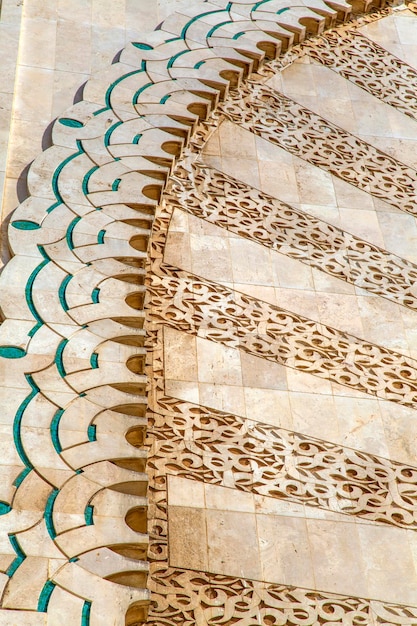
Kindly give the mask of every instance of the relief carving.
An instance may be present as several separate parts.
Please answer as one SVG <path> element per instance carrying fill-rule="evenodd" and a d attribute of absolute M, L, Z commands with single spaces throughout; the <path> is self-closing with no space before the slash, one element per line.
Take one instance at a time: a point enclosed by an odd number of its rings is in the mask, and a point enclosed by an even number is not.
<path fill-rule="evenodd" d="M 388 299 L 413 310 L 417 310 L 417 293 L 416 289 L 417 269 L 416 265 L 348 232 L 308 214 L 218 171 L 197 163 L 184 163 L 182 168 L 178 167 L 167 188 L 164 200 L 173 208 L 179 208 L 220 227 L 291 257 L 332 276 Z"/>
<path fill-rule="evenodd" d="M 298 157 L 383 200 L 389 204 L 413 215 L 417 215 L 416 182 L 416 171 L 383 152 L 318 115 L 283 94 L 257 83 L 248 84 L 237 93 L 231 96 L 226 103 L 221 104 L 219 108 L 224 114 L 226 118 Z"/>
<path fill-rule="evenodd" d="M 413 408 L 417 408 L 417 361 L 402 354 L 361 339 L 271 304 L 256 299 L 155 260 L 148 288 L 149 300 L 148 317 L 151 322 L 165 324 L 177 329 L 212 340 L 266 359 L 399 404 Z"/>

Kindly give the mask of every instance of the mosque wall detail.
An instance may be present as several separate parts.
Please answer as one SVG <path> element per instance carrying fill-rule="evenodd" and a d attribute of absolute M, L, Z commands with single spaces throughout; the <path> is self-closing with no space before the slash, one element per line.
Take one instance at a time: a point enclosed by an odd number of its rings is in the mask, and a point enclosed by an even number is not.
<path fill-rule="evenodd" d="M 416 158 L 417 16 L 413 5 L 390 8 L 369 3 L 215 1 L 180 5 L 156 31 L 138 35 L 122 23 L 133 7 L 127 2 L 113 10 L 112 28 L 132 39 L 113 63 L 93 74 L 77 100 L 50 127 L 51 146 L 36 157 L 27 174 L 28 194 L 6 221 L 11 257 L 0 276 L 0 392 L 2 397 L 0 480 L 0 626 L 117 625 L 312 625 L 322 624 L 417 625 L 416 410 L 417 395 L 416 278 Z M 9 214 L 23 117 L 13 116 L 21 105 L 15 93 L 3 211 Z M 38 18 L 59 26 L 59 12 L 37 15 L 34 0 L 23 5 L 23 32 L 35 33 Z M 20 50 L 29 50 L 21 34 Z"/>

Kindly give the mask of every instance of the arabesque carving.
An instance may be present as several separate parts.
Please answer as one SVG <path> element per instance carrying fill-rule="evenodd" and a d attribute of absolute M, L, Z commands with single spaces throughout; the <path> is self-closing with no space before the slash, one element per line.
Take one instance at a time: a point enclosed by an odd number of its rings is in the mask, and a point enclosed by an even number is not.
<path fill-rule="evenodd" d="M 361 598 L 344 596 L 273 584 L 262 583 L 249 580 L 165 567 L 154 567 L 151 584 L 152 600 L 148 624 L 152 626 L 166 626 L 176 625 L 193 626 L 197 624 L 212 626 L 219 624 L 232 624 L 236 626 L 263 626 L 278 625 L 297 626 L 301 623 L 306 626 L 344 625 L 348 624 L 354 626 L 374 624 L 380 626 L 415 626 L 417 619 L 417 608 L 384 603 Z"/>
<path fill-rule="evenodd" d="M 417 216 L 416 183 L 416 171 L 385 153 L 323 118 L 285 95 L 264 85 L 255 83 L 246 85 L 219 107 L 227 119 L 316 166 L 363 190 L 395 207 Z"/>
<path fill-rule="evenodd" d="M 159 250 L 164 236 L 151 235 L 152 220 L 167 180 L 183 148 L 198 129 L 198 122 L 206 117 L 267 58 L 273 58 L 304 38 L 349 17 L 352 7 L 344 2 L 290 2 L 283 13 L 279 2 L 219 1 L 191 4 L 187 10 L 168 19 L 155 34 L 140 36 L 121 53 L 120 61 L 92 78 L 84 88 L 84 99 L 58 118 L 52 129 L 53 145 L 33 162 L 28 175 L 29 196 L 12 215 L 8 238 L 14 256 L 0 277 L 0 302 L 5 319 L 0 330 L 0 355 L 5 372 L 1 387 L 5 404 L 3 423 L 11 431 L 7 446 L 12 458 L 0 505 L 5 557 L 1 564 L 2 617 L 14 624 L 44 624 L 46 619 L 61 621 L 62 607 L 74 623 L 103 625 L 123 621 L 129 626 L 145 621 L 149 594 L 146 588 L 147 565 L 144 560 L 148 539 L 146 531 L 145 398 L 143 311 L 145 265 L 150 238 L 152 250 Z M 352 379 L 356 386 L 409 405 L 414 403 L 414 364 L 391 352 L 364 343 L 364 353 L 358 352 Z M 312 622 L 324 619 L 323 596 L 279 588 L 278 602 L 294 597 L 288 615 L 298 620 L 300 601 L 312 606 Z M 184 624 L 212 618 L 201 606 L 188 612 L 175 608 L 156 590 L 159 605 L 167 608 L 162 624 Z M 192 607 L 207 595 L 217 607 L 216 594 L 205 590 L 206 577 L 182 572 L 170 578 L 177 592 L 188 577 Z M 331 607 L 341 606 L 339 624 L 356 616 L 360 605 L 359 620 L 371 614 L 370 602 L 356 599 L 331 599 Z M 314 340 L 322 340 L 333 351 L 335 340 L 343 360 L 350 355 L 351 339 L 330 330 L 313 327 Z M 164 525 L 164 496 L 161 488 L 150 508 L 156 531 L 152 531 L 151 554 L 156 555 L 154 537 Z M 410 210 L 408 174 L 384 159 L 377 162 L 404 175 L 394 197 Z M 415 609 L 377 605 L 375 615 L 392 614 L 391 622 L 406 624 Z M 222 620 L 229 621 L 232 608 L 239 605 L 237 589 L 255 587 L 252 582 L 224 579 L 233 591 Z M 268 599 L 257 605 L 268 623 L 274 593 L 269 586 Z M 153 292 L 163 303 L 177 283 L 166 274 L 163 294 Z M 390 385 L 391 363 L 403 365 L 403 374 Z M 285 314 L 289 325 L 298 323 L 307 331 L 313 329 L 310 322 Z M 370 376 L 369 359 L 375 359 L 382 378 Z M 253 316 L 251 300 L 240 301 L 250 313 L 245 334 Z M 273 310 L 275 333 L 284 320 Z M 151 590 L 159 579 L 153 564 Z M 310 368 L 310 345 L 304 355 Z M 367 0 L 358 9 L 372 8 Z M 312 351 L 320 359 L 316 342 Z M 323 373 L 328 362 L 321 358 Z"/>
<path fill-rule="evenodd" d="M 337 227 L 306 213 L 201 163 L 183 161 L 182 169 L 178 167 L 171 178 L 164 197 L 171 207 L 178 208 L 247 239 L 252 240 L 344 281 L 402 305 L 413 310 L 417 310 L 417 294 L 415 285 L 417 278 L 417 265 Z"/>
<path fill-rule="evenodd" d="M 330 31 L 315 39 L 313 44 L 306 42 L 303 46 L 303 52 L 316 61 L 328 67 L 367 92 L 412 118 L 417 120 L 417 105 L 415 97 L 417 86 L 417 70 L 392 54 L 353 28 L 343 28 Z M 387 81 L 387 67 L 395 76 L 395 82 Z"/>
<path fill-rule="evenodd" d="M 200 336 L 275 362 L 387 400 L 413 408 L 417 408 L 417 361 L 394 351 L 358 338 L 284 309 L 162 263 L 158 260 L 154 265 L 148 290 L 150 296 L 148 318 L 155 323 L 160 322 L 177 329 Z"/>
<path fill-rule="evenodd" d="M 149 431 L 152 442 L 152 452 L 150 462 L 157 483 L 170 473 L 209 483 L 343 513 L 378 522 L 391 524 L 405 528 L 417 529 L 417 468 L 263 423 L 248 423 L 244 418 L 165 396 L 158 388 L 152 395 Z"/>
<path fill-rule="evenodd" d="M 343 494 L 343 483 L 349 496 L 360 506 L 373 497 L 367 489 L 385 484 L 372 501 L 371 508 L 380 506 L 381 521 L 402 525 L 403 513 L 395 514 L 398 503 L 391 502 L 388 490 L 401 491 L 400 483 L 414 480 L 416 469 L 325 442 L 261 424 L 255 425 L 243 437 L 244 419 L 168 397 L 163 392 L 163 346 L 160 326 L 149 327 L 148 350 L 148 364 L 155 377 L 151 398 L 152 408 L 147 443 L 151 447 L 148 467 L 152 504 L 150 511 L 150 586 L 152 597 L 148 623 L 153 626 L 236 624 L 240 626 L 282 624 L 315 626 L 329 624 L 375 624 L 379 626 L 415 626 L 417 619 L 417 607 L 405 606 L 299 588 L 171 567 L 168 562 L 167 509 L 167 475 L 174 474 L 222 485 L 222 466 L 227 466 L 229 482 L 231 472 L 235 472 L 236 488 L 274 496 L 273 489 L 262 490 L 262 473 L 254 468 L 249 478 L 248 462 L 254 461 L 258 468 L 263 466 L 267 475 L 272 466 L 277 489 L 286 479 L 278 467 L 269 464 L 281 454 L 281 470 L 287 454 L 300 461 L 297 481 L 293 475 L 285 484 L 290 488 L 288 494 L 274 492 L 276 497 L 286 497 L 293 501 L 302 501 L 303 480 L 312 482 L 319 490 L 322 485 L 318 475 L 325 464 Z M 207 468 L 202 460 L 202 452 L 213 454 L 213 465 Z M 382 512 L 386 506 L 393 515 L 390 521 Z M 236 443 L 242 443 L 243 455 L 236 454 Z M 319 496 L 317 492 L 307 503 L 317 504 Z M 367 516 L 366 511 L 351 510 L 350 514 Z M 409 492 L 411 499 L 404 505 L 411 508 L 413 486 Z M 321 505 L 331 509 L 330 499 Z M 341 475 L 335 467 L 340 462 Z M 349 485 L 342 479 L 342 473 L 347 478 Z M 233 448 L 233 452 L 227 452 L 227 445 Z M 315 477 L 309 478 L 309 469 Z"/>

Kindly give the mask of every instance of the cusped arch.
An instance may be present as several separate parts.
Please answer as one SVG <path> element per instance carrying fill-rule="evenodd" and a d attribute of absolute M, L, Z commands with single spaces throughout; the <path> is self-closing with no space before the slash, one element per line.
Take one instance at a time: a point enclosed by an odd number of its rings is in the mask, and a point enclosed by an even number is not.
<path fill-rule="evenodd" d="M 39 483 L 45 492 L 45 517 L 48 536 L 65 562 L 39 591 L 41 610 L 46 611 L 55 587 L 66 587 L 79 597 L 91 586 L 83 613 L 90 615 L 101 592 L 110 594 L 130 625 L 145 620 L 149 594 L 143 583 L 148 568 L 143 562 L 148 539 L 145 531 L 145 454 L 142 447 L 145 427 L 146 398 L 144 309 L 146 264 L 150 242 L 155 208 L 163 197 L 165 185 L 179 157 L 198 130 L 198 123 L 216 111 L 218 104 L 269 59 L 274 59 L 305 39 L 350 18 L 350 13 L 383 7 L 383 3 L 310 0 L 285 2 L 281 0 L 195 2 L 187 9 L 168 18 L 156 32 L 140 36 L 123 50 L 117 62 L 91 78 L 84 88 L 84 98 L 56 120 L 52 129 L 52 146 L 37 157 L 28 172 L 29 197 L 14 211 L 8 231 L 13 256 L 0 278 L 0 302 L 5 318 L 0 331 L 0 354 L 7 362 L 9 385 L 22 388 L 22 398 L 13 418 L 15 443 L 23 468 L 16 481 L 16 499 L 23 498 Z M 37 444 L 51 461 L 45 469 L 38 454 L 24 445 L 31 413 L 42 409 L 44 422 L 49 423 L 49 435 L 39 435 Z M 117 533 L 105 523 L 103 511 L 116 503 L 126 513 L 117 523 Z M 73 527 L 63 519 L 67 512 L 79 518 Z M 107 548 L 113 554 L 112 566 L 105 565 Z M 76 420 L 79 427 L 75 435 L 67 427 Z M 16 562 L 8 584 L 12 586 Z M 66 502 L 75 501 L 68 512 Z M 92 551 L 99 555 L 93 564 Z"/>

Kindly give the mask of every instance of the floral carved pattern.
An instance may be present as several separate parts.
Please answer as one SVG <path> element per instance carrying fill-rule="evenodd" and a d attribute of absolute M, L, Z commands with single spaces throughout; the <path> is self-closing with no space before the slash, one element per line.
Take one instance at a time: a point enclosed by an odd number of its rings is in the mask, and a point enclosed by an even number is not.
<path fill-rule="evenodd" d="M 2 276 L 0 301 L 6 321 L 1 357 L 12 399 L 1 420 L 9 427 L 10 449 L 15 448 L 7 502 L 0 501 L 5 541 L 10 541 L 2 565 L 3 596 L 0 622 L 25 624 L 62 623 L 62 610 L 68 623 L 137 625 L 145 620 L 149 594 L 146 586 L 147 562 L 145 451 L 142 444 L 146 428 L 143 313 L 145 265 L 149 243 L 156 260 L 150 293 L 155 305 L 152 319 L 195 334 L 204 330 L 209 338 L 336 381 L 338 371 L 342 384 L 410 406 L 415 404 L 415 363 L 409 359 L 308 320 L 160 264 L 170 215 L 158 217 L 151 237 L 152 218 L 170 171 L 194 131 L 194 147 L 204 138 L 199 123 L 247 76 L 262 80 L 270 69 L 261 67 L 265 57 L 276 57 L 282 48 L 336 21 L 338 10 L 314 0 L 281 12 L 270 2 L 215 2 L 190 4 L 189 9 L 168 19 L 155 34 L 141 37 L 120 53 L 120 60 L 85 85 L 84 98 L 53 123 L 53 145 L 35 160 L 29 171 L 29 197 L 19 206 L 10 223 L 9 240 L 14 256 Z M 416 624 L 416 609 L 285 586 L 171 568 L 167 556 L 166 471 L 191 472 L 187 437 L 183 437 L 183 455 L 169 459 L 169 443 L 163 439 L 155 443 L 150 463 L 151 579 L 153 606 L 149 623 L 165 625 L 252 624 Z M 285 498 L 331 509 L 335 498 L 346 513 L 409 528 L 414 526 L 414 469 L 363 456 L 291 433 L 278 433 L 260 425 L 252 428 L 252 450 L 240 439 L 235 416 L 216 415 L 216 429 L 225 421 L 224 441 L 215 445 L 201 417 L 201 440 L 194 434 L 194 443 L 211 453 L 212 465 L 188 477 L 221 484 L 223 469 L 213 462 L 219 449 L 232 466 L 237 455 L 240 475 L 237 489 L 256 489 L 244 471 L 247 459 L 261 467 L 259 493 L 282 497 L 264 470 L 266 461 L 278 472 L 288 448 L 299 463 L 297 477 L 284 475 L 279 487 Z M 354 142 L 351 147 L 368 168 L 360 184 L 370 175 L 374 196 L 389 188 L 406 211 L 414 212 L 409 172 L 381 153 Z M 305 157 L 312 162 L 323 130 L 320 118 L 308 118 L 318 136 L 305 133 Z M 149 352 L 157 386 L 162 379 L 157 356 Z M 374 161 L 397 178 L 380 179 Z M 153 407 L 158 418 L 164 415 L 161 397 Z M 328 471 L 328 493 L 318 490 Z M 363 464 L 367 458 L 366 477 L 368 489 L 363 488 Z M 413 294 L 403 284 L 405 305 Z M 333 453 L 343 460 L 344 466 L 333 464 Z M 336 163 L 338 175 L 345 176 L 340 159 Z M 341 6 L 344 20 L 351 6 Z M 306 481 L 317 472 L 313 486 Z M 166 455 L 159 464 L 158 449 Z M 190 414 L 201 409 L 188 405 Z"/>
<path fill-rule="evenodd" d="M 318 115 L 281 93 L 259 84 L 252 84 L 247 86 L 220 107 L 226 118 L 259 136 L 318 167 L 406 212 L 417 216 L 416 171 Z"/>
<path fill-rule="evenodd" d="M 169 472 L 192 479 L 258 494 L 345 513 L 374 521 L 393 524 L 402 527 L 417 529 L 417 468 L 266 424 L 253 422 L 249 425 L 244 418 L 155 393 L 153 410 L 150 414 L 150 433 L 154 441 L 151 463 L 157 481 Z"/>
<path fill-rule="evenodd" d="M 307 42 L 303 45 L 303 50 L 308 52 L 310 57 L 333 70 L 362 89 L 412 118 L 417 119 L 417 104 L 415 96 L 417 85 L 417 71 L 409 65 L 396 57 L 374 42 L 354 29 L 335 29 L 324 34 L 313 43 Z M 387 68 L 395 75 L 395 81 L 387 80 Z"/>
<path fill-rule="evenodd" d="M 147 349 L 149 373 L 154 377 L 149 399 L 148 430 L 150 497 L 150 586 L 152 597 L 148 623 L 152 626 L 212 626 L 219 624 L 245 626 L 300 625 L 339 625 L 417 626 L 417 608 L 367 599 L 184 569 L 169 563 L 167 476 L 172 475 L 288 501 L 411 530 L 416 529 L 415 502 L 416 468 L 308 436 L 263 424 L 173 398 L 165 393 L 162 330 L 163 325 L 215 341 L 285 365 L 329 379 L 365 393 L 416 408 L 417 364 L 413 359 L 226 288 L 162 262 L 171 213 L 175 207 L 252 240 L 414 310 L 416 304 L 413 289 L 415 265 L 200 164 L 184 159 L 169 182 L 162 207 L 158 208 L 151 241 L 151 256 L 147 284 Z M 359 186 L 369 192 L 369 176 L 373 194 L 386 200 L 385 183 L 396 190 L 389 201 L 407 211 L 414 212 L 412 184 L 415 172 L 353 137 L 363 171 Z M 294 102 L 290 125 L 282 132 L 303 158 L 326 169 L 322 132 L 312 112 L 299 137 L 292 136 L 299 109 Z M 246 115 L 250 107 L 244 96 L 266 89 L 254 84 L 223 108 L 227 118 L 234 106 Z M 333 165 L 337 176 L 349 178 L 351 146 Z M 244 127 L 260 134 L 262 111 L 258 120 L 248 114 Z M 389 182 L 380 178 L 380 169 L 373 167 L 374 157 L 393 169 L 388 172 Z M 308 150 L 314 142 L 313 155 L 318 145 L 321 161 L 316 163 Z M 322 120 L 340 140 L 343 131 Z M 206 135 L 203 131 L 194 145 L 194 157 Z M 281 136 L 271 124 L 269 139 Z M 408 178 L 399 180 L 398 176 L 406 170 Z"/>
<path fill-rule="evenodd" d="M 209 339 L 283 365 L 288 366 L 369 394 L 413 408 L 417 407 L 417 363 L 414 359 L 295 314 L 285 309 L 258 300 L 165 264 L 155 266 L 149 287 L 149 319 L 195 335 L 199 334 Z"/>
<path fill-rule="evenodd" d="M 233 449 L 238 489 L 258 491 L 255 481 L 261 482 L 261 473 L 254 469 L 252 484 L 245 482 L 246 461 L 250 459 L 262 465 L 255 449 L 254 441 L 264 449 L 269 445 L 271 454 L 295 454 L 306 482 L 309 470 L 314 474 L 313 484 L 321 488 L 315 472 L 327 464 L 329 474 L 338 485 L 338 461 L 350 484 L 349 496 L 362 504 L 371 496 L 362 492 L 359 483 L 384 485 L 385 496 L 379 491 L 381 513 L 388 504 L 387 489 L 399 491 L 398 485 L 407 476 L 411 480 L 416 470 L 390 461 L 325 442 L 261 424 L 251 427 L 251 436 L 242 438 L 244 420 L 235 416 L 188 403 L 165 395 L 163 378 L 157 376 L 163 372 L 163 349 L 160 329 L 153 325 L 149 327 L 148 348 L 149 367 L 157 374 L 151 394 L 150 427 L 147 440 L 150 451 L 148 470 L 152 505 L 150 509 L 150 585 L 152 599 L 148 621 L 151 626 L 183 626 L 229 624 L 244 626 L 299 625 L 316 626 L 330 624 L 346 625 L 413 626 L 417 623 L 417 608 L 276 584 L 172 567 L 168 563 L 167 475 L 173 474 L 222 485 L 222 463 L 228 466 L 228 476 L 233 462 L 225 453 L 225 442 Z M 286 496 L 294 501 L 301 501 L 302 480 L 298 483 L 292 479 L 293 491 Z M 250 450 L 244 454 L 245 462 L 236 452 L 236 441 L 244 441 Z M 211 450 L 214 466 L 205 468 L 200 455 Z M 390 522 L 398 525 L 401 516 L 394 514 Z M 373 506 L 377 507 L 378 494 L 374 492 Z M 187 443 L 193 451 L 187 452 Z M 279 470 L 274 477 L 279 480 Z"/>
<path fill-rule="evenodd" d="M 179 208 L 220 227 L 280 252 L 340 279 L 414 310 L 417 310 L 417 265 L 323 221 L 211 168 L 196 163 L 186 168 L 178 168 L 167 190 L 166 200 L 173 208 Z"/>
<path fill-rule="evenodd" d="M 219 624 L 239 626 L 300 626 L 322 626 L 335 624 L 356 626 L 374 624 L 381 626 L 414 626 L 417 622 L 417 612 L 415 608 L 383 603 L 360 598 L 341 596 L 280 585 L 263 583 L 243 579 L 170 568 L 155 568 L 152 578 L 151 587 L 153 604 L 150 610 L 148 625 L 153 626 L 189 626 L 202 625 L 213 626 Z"/>

